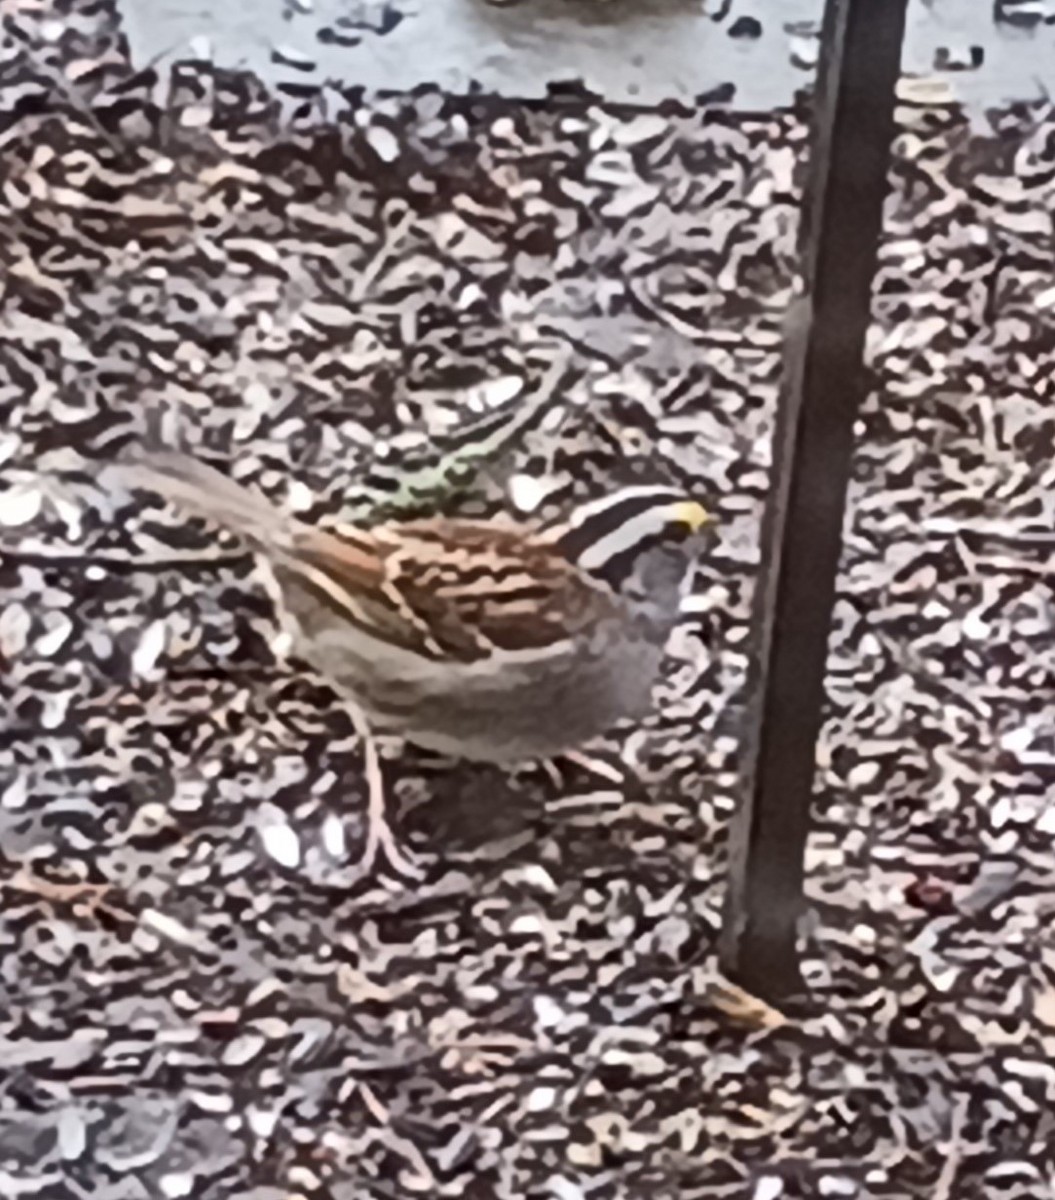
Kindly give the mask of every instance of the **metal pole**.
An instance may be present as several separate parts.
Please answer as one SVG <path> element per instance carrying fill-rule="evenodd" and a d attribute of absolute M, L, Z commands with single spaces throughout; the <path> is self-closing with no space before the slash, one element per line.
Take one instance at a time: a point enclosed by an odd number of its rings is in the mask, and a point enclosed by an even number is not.
<path fill-rule="evenodd" d="M 719 956 L 728 976 L 756 995 L 773 1000 L 802 989 L 795 936 L 803 905 L 803 865 L 824 689 L 824 674 L 853 444 L 853 426 L 865 389 L 863 354 L 887 181 L 907 0 L 826 0 L 816 95 L 809 181 L 800 234 L 804 296 L 795 302 L 786 336 L 784 379 L 774 434 L 771 488 L 762 531 L 762 569 L 756 599 L 756 652 L 743 795 L 730 834 L 730 874 Z"/>

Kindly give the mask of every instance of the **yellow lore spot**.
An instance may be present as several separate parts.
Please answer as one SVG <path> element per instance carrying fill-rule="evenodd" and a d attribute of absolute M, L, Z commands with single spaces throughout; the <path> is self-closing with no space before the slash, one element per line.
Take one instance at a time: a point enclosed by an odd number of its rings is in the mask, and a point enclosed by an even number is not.
<path fill-rule="evenodd" d="M 714 519 L 701 504 L 695 501 L 679 501 L 671 506 L 670 515 L 672 521 L 684 524 L 694 533 L 707 524 L 711 523 Z"/>

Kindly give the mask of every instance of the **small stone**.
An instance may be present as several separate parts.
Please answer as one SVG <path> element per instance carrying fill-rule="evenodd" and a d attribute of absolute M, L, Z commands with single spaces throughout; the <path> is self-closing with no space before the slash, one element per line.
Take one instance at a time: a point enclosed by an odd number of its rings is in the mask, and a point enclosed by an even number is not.
<path fill-rule="evenodd" d="M 952 911 L 953 901 L 951 889 L 941 880 L 929 876 L 912 881 L 904 890 L 904 899 L 910 905 L 928 912 L 938 914 L 946 914 Z"/>
<path fill-rule="evenodd" d="M 315 71 L 317 64 L 313 59 L 297 49 L 286 45 L 274 45 L 271 52 L 271 61 L 276 64 L 288 66 L 301 71 L 308 72 Z"/>
<path fill-rule="evenodd" d="M 324 26 L 317 30 L 316 37 L 319 42 L 325 45 L 334 45 L 344 48 L 352 48 L 361 44 L 362 40 L 361 36 L 357 34 L 344 33 L 332 26 Z"/>
<path fill-rule="evenodd" d="M 1000 744 L 1003 749 L 1013 753 L 1020 753 L 1030 747 L 1034 740 L 1033 730 L 1025 726 L 1006 732 L 1000 739 Z"/>
<path fill-rule="evenodd" d="M 979 641 L 987 641 L 991 632 L 991 627 L 983 618 L 978 610 L 971 610 L 963 620 L 962 625 L 962 634 L 969 639 Z"/>
<path fill-rule="evenodd" d="M 400 155 L 400 146 L 398 140 L 392 132 L 383 126 L 375 125 L 370 125 L 365 132 L 366 139 L 376 154 L 383 162 L 390 163 L 396 161 Z"/>
<path fill-rule="evenodd" d="M 23 772 L 16 776 L 14 781 L 0 796 L 0 807 L 10 811 L 23 808 L 27 802 L 29 785 L 27 773 Z"/>
<path fill-rule="evenodd" d="M 274 1110 L 263 1110 L 251 1107 L 246 1110 L 247 1121 L 251 1130 L 258 1138 L 269 1138 L 276 1126 L 279 1114 Z"/>
<path fill-rule="evenodd" d="M 608 1047 L 602 1054 L 601 1062 L 607 1065 L 624 1066 L 634 1075 L 642 1077 L 656 1078 L 666 1073 L 668 1068 L 666 1062 L 660 1054 L 648 1051 L 630 1051 L 618 1046 Z"/>
<path fill-rule="evenodd" d="M 822 1175 L 818 1182 L 818 1189 L 822 1197 L 848 1197 L 853 1198 L 858 1195 L 858 1184 L 852 1179 L 844 1176 L 828 1175 Z"/>
<path fill-rule="evenodd" d="M 586 1194 L 579 1184 L 563 1176 L 551 1176 L 547 1183 L 548 1193 L 555 1200 L 586 1200 Z"/>
<path fill-rule="evenodd" d="M 908 105 L 927 107 L 952 103 L 955 99 L 954 91 L 948 81 L 935 77 L 919 77 L 904 75 L 898 80 L 896 91 L 898 102 Z"/>
<path fill-rule="evenodd" d="M 47 630 L 36 639 L 35 650 L 43 657 L 50 657 L 56 654 L 66 642 L 73 630 L 73 625 L 68 616 L 61 612 L 56 611 L 47 613 L 45 619 Z"/>
<path fill-rule="evenodd" d="M 793 66 L 802 70 L 815 70 L 819 60 L 819 44 L 816 40 L 800 37 L 793 37 L 790 41 L 790 60 Z"/>
<path fill-rule="evenodd" d="M 511 478 L 508 485 L 510 500 L 514 507 L 521 513 L 531 513 L 537 510 L 545 499 L 549 489 L 544 481 L 527 474 L 517 474 Z"/>
<path fill-rule="evenodd" d="M 486 408 L 500 407 L 508 403 L 520 394 L 524 388 L 523 380 L 519 376 L 511 375 L 505 375 L 482 383 L 477 390 L 478 397 Z"/>
<path fill-rule="evenodd" d="M 933 65 L 936 70 L 959 71 L 973 70 L 982 66 L 985 58 L 984 48 L 979 45 L 971 45 L 965 48 L 955 48 L 943 46 L 936 48 L 933 61 Z"/>
<path fill-rule="evenodd" d="M 522 935 L 530 935 L 544 932 L 544 925 L 538 914 L 530 913 L 526 913 L 516 916 L 509 926 L 510 933 Z"/>
<path fill-rule="evenodd" d="M 644 114 L 616 128 L 613 133 L 613 139 L 617 145 L 636 145 L 664 137 L 670 132 L 670 124 L 665 118 Z M 730 29 L 730 36 L 735 36 Z"/>
<path fill-rule="evenodd" d="M 294 830 L 284 822 L 275 821 L 263 825 L 259 830 L 265 851 L 282 866 L 293 869 L 299 866 L 301 859 L 301 850 L 299 838 Z"/>
<path fill-rule="evenodd" d="M 213 116 L 213 109 L 208 104 L 192 104 L 182 110 L 179 117 L 179 124 L 185 128 L 194 129 L 204 128 L 211 124 Z M 199 368 L 192 359 L 191 369 L 200 374 L 204 369 L 204 362 L 200 363 Z"/>
<path fill-rule="evenodd" d="M 57 1125 L 59 1151 L 63 1159 L 69 1161 L 78 1159 L 83 1155 L 87 1144 L 87 1136 L 85 1123 L 80 1113 L 74 1108 L 64 1108 L 60 1114 Z"/>
<path fill-rule="evenodd" d="M 519 878 L 526 885 L 537 889 L 548 894 L 556 894 L 558 887 L 551 874 L 540 864 L 526 864 L 519 874 Z"/>
<path fill-rule="evenodd" d="M 322 838 L 324 847 L 327 853 L 333 859 L 340 860 L 345 857 L 347 848 L 344 826 L 339 817 L 334 814 L 328 814 L 324 821 L 322 828 Z"/>
<path fill-rule="evenodd" d="M 852 788 L 864 787 L 874 782 L 880 774 L 880 765 L 875 762 L 863 762 L 855 765 L 847 775 L 847 785 Z"/>
<path fill-rule="evenodd" d="M 1035 996 L 1033 1002 L 1033 1012 L 1037 1020 L 1048 1028 L 1055 1028 L 1055 988 L 1049 987 L 1042 987 Z"/>
<path fill-rule="evenodd" d="M 230 1112 L 233 1106 L 233 1099 L 231 1095 L 225 1092 L 208 1092 L 196 1090 L 187 1094 L 190 1101 L 199 1109 L 204 1112 L 224 1114 Z"/>
<path fill-rule="evenodd" d="M 536 1112 L 550 1110 L 556 1105 L 557 1097 L 557 1090 L 551 1087 L 536 1087 L 527 1096 L 527 1111 Z"/>
<path fill-rule="evenodd" d="M 996 0 L 994 7 L 994 19 L 997 24 L 1003 24 L 1020 29 L 1033 30 L 1043 22 L 1051 18 L 1049 7 L 1043 0 Z"/>
<path fill-rule="evenodd" d="M 14 487 L 0 493 L 0 525 L 14 527 L 27 524 L 36 518 L 42 509 L 43 497 L 39 489 Z"/>
<path fill-rule="evenodd" d="M 546 996 L 536 996 L 534 1000 L 534 1007 L 536 1020 L 543 1029 L 558 1025 L 566 1019 L 567 1014 L 557 1003 Z"/>
<path fill-rule="evenodd" d="M 784 1193 L 784 1180 L 778 1176 L 763 1176 L 758 1179 L 751 1200 L 777 1200 Z"/>
<path fill-rule="evenodd" d="M 231 1041 L 225 1048 L 222 1055 L 222 1060 L 225 1065 L 234 1066 L 242 1066 L 247 1064 L 263 1050 L 266 1044 L 265 1038 L 255 1033 L 247 1033 Z"/>
<path fill-rule="evenodd" d="M 728 36 L 740 39 L 756 39 L 762 36 L 763 30 L 761 22 L 756 17 L 744 15 L 737 18 L 728 29 Z"/>
<path fill-rule="evenodd" d="M 310 509 L 314 502 L 314 496 L 311 490 L 302 481 L 293 479 L 288 486 L 288 505 L 293 512 L 304 512 Z"/>
<path fill-rule="evenodd" d="M 1051 835 L 1055 835 L 1055 804 L 1050 804 L 1040 813 L 1036 823 L 1036 828 L 1042 832 Z"/>
<path fill-rule="evenodd" d="M 132 656 L 131 665 L 133 675 L 138 678 L 149 676 L 154 670 L 157 661 L 164 649 L 166 640 L 166 624 L 162 621 L 155 621 L 150 624 L 144 632 Z"/>
<path fill-rule="evenodd" d="M 164 1196 L 174 1200 L 191 1194 L 194 1184 L 194 1178 L 191 1174 L 183 1172 L 165 1174 L 158 1180 L 160 1189 Z"/>

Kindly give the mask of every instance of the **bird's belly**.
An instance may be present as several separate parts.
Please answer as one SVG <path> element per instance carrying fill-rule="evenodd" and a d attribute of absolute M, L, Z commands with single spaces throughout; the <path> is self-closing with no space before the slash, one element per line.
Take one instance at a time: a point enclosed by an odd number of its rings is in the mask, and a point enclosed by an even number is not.
<path fill-rule="evenodd" d="M 375 726 L 394 732 L 419 746 L 442 754 L 483 761 L 501 762 L 553 756 L 570 749 L 609 729 L 618 720 L 647 713 L 663 647 L 639 637 L 606 638 L 602 643 L 570 640 L 542 659 L 531 656 L 473 663 L 435 662 L 374 645 L 344 632 L 329 638 L 316 636 L 297 646 L 303 657 L 356 699 Z"/>

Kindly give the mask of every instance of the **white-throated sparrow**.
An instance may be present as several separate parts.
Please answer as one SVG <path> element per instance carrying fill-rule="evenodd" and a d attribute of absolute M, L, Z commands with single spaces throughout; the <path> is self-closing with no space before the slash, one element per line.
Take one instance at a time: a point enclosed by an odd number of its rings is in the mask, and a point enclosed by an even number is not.
<path fill-rule="evenodd" d="M 348 694 L 369 728 L 394 733 L 428 750 L 469 759 L 499 763 L 551 757 L 572 749 L 620 720 L 646 713 L 668 636 L 676 622 L 694 548 L 688 539 L 710 520 L 701 505 L 666 487 L 633 487 L 585 505 L 561 525 L 535 530 L 510 522 L 433 518 L 382 524 L 368 529 L 325 531 L 285 515 L 264 498 L 186 454 L 162 450 L 125 463 L 119 469 L 125 484 L 150 491 L 245 537 L 268 561 L 280 589 L 296 652 Z M 384 821 L 375 758 L 368 761 L 371 790 L 367 861 L 383 840 L 391 855 L 398 855 Z"/>

